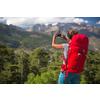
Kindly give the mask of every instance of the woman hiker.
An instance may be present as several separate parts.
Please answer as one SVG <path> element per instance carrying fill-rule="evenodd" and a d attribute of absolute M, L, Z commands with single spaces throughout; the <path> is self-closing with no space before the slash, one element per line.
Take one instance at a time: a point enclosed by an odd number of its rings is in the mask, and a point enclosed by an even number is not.
<path fill-rule="evenodd" d="M 67 64 L 68 60 L 68 56 L 69 48 L 69 43 L 71 43 L 71 40 L 74 35 L 78 34 L 79 33 L 73 30 L 70 30 L 67 35 L 67 39 L 65 36 L 66 35 L 61 34 L 61 38 L 66 39 L 64 40 L 68 41 L 68 43 L 60 44 L 55 44 L 55 40 L 58 34 L 56 32 L 53 36 L 52 47 L 59 49 L 64 49 L 64 55 L 63 59 L 66 59 L 64 60 L 63 61 L 63 65 L 65 65 L 65 60 Z M 79 74 L 75 73 L 68 72 L 67 77 L 65 77 L 65 71 L 63 70 L 61 70 L 58 81 L 58 84 L 70 84 L 68 83 L 73 84 L 79 84 Z"/>

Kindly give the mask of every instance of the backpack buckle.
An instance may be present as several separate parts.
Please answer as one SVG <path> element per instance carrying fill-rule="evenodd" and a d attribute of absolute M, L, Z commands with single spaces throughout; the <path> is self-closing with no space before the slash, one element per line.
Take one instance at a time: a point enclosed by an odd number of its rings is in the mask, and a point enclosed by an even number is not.
<path fill-rule="evenodd" d="M 63 69 L 62 73 L 66 72 L 64 71 Z"/>
<path fill-rule="evenodd" d="M 84 48 L 83 51 L 84 52 L 85 52 Z"/>
<path fill-rule="evenodd" d="M 85 51 L 83 48 L 82 55 Z"/>
<path fill-rule="evenodd" d="M 78 53 L 79 57 L 81 54 L 82 53 Z"/>

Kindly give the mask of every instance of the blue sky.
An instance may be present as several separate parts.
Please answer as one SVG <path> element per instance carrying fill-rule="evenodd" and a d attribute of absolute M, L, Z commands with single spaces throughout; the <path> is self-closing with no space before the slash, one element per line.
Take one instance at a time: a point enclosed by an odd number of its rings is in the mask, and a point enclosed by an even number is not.
<path fill-rule="evenodd" d="M 34 25 L 35 24 L 46 24 L 44 25 L 51 24 L 55 25 L 59 22 L 64 23 L 69 23 L 73 22 L 77 23 L 81 22 L 82 23 L 87 23 L 89 25 L 95 25 L 99 27 L 100 27 L 100 17 L 0 17 L 0 23 L 3 23 L 8 25 L 11 24 L 24 28 L 30 27 Z"/>
<path fill-rule="evenodd" d="M 95 24 L 100 21 L 100 17 L 78 17 L 76 18 L 81 18 L 85 20 L 86 20 L 90 21 L 86 24 L 91 25 L 95 25 L 99 27 L 100 27 L 100 22 L 99 24 Z"/>

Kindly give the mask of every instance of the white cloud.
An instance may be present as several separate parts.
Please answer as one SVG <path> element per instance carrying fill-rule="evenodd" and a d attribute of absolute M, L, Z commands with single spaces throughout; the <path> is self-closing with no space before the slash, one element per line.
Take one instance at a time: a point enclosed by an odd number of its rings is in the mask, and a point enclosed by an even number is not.
<path fill-rule="evenodd" d="M 74 22 L 79 23 L 80 22 L 84 22 L 84 20 L 82 19 L 76 18 L 75 17 Z"/>
<path fill-rule="evenodd" d="M 96 24 L 100 24 L 100 20 L 99 22 L 96 22 Z"/>
<path fill-rule="evenodd" d="M 89 21 L 78 18 L 72 17 L 4 17 L 1 19 L 0 17 L 0 21 L 5 21 L 6 19 L 6 22 L 8 25 L 11 24 L 22 27 L 29 26 L 29 27 L 34 25 L 35 24 L 47 24 L 45 25 L 49 24 L 52 24 L 60 22 L 63 23 L 69 23 L 73 22 L 77 23 L 82 22 L 89 23 L 87 22 Z"/>
<path fill-rule="evenodd" d="M 52 25 L 57 25 L 57 23 L 53 23 Z"/>
<path fill-rule="evenodd" d="M 86 20 L 83 22 L 87 23 L 90 21 Z"/>

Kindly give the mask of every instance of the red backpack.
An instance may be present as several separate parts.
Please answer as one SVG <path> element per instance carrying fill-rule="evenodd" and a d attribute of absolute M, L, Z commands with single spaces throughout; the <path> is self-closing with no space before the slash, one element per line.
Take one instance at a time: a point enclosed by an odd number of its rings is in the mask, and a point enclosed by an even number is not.
<path fill-rule="evenodd" d="M 63 60 L 65 61 L 65 65 L 62 64 L 62 68 L 61 66 L 62 71 L 65 70 L 65 82 L 66 80 L 66 79 L 68 72 L 75 73 L 79 73 L 83 72 L 84 68 L 83 69 L 85 62 L 86 58 L 88 49 L 88 44 L 89 42 L 88 37 L 83 34 L 78 34 L 73 36 L 70 44 L 69 45 L 68 61 L 68 65 L 67 66 L 66 61 L 64 55 L 63 56 Z"/>

